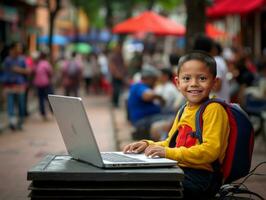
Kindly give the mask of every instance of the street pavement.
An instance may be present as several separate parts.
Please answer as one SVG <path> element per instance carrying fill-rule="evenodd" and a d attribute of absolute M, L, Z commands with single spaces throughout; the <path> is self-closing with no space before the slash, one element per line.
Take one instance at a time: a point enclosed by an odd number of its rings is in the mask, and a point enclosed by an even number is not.
<path fill-rule="evenodd" d="M 28 117 L 23 131 L 13 132 L 7 130 L 0 134 L 0 200 L 19 200 L 26 199 L 29 192 L 27 188 L 29 184 L 27 180 L 27 170 L 28 170 L 42 159 L 45 155 L 52 154 L 66 154 L 66 150 L 60 133 L 53 115 L 49 115 L 49 121 L 43 121 L 37 112 L 35 112 Z M 123 111 L 120 112 L 111 112 L 111 109 L 108 97 L 100 96 L 91 96 L 83 98 L 87 113 L 93 129 L 101 151 L 111 151 L 116 150 L 116 144 L 114 130 L 114 119 L 122 118 L 125 116 Z M 266 176 L 253 175 L 244 184 L 252 191 L 257 193 L 266 198 Z M 266 161 L 266 143 L 261 137 L 257 137 L 255 143 L 252 165 L 252 168 L 262 161 Z M 265 164 L 258 168 L 257 173 L 266 173 L 266 164 Z M 118 131 L 122 131 L 125 134 L 130 134 L 129 130 L 120 130 L 129 126 L 120 125 Z M 117 115 L 120 113 L 120 116 L 112 116 L 113 114 Z"/>

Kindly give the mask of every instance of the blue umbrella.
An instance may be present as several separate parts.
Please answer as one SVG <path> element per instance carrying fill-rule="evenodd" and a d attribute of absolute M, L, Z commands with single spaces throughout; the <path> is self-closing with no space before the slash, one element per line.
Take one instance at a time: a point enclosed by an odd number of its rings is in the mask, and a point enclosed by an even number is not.
<path fill-rule="evenodd" d="M 111 31 L 105 30 L 101 30 L 91 29 L 89 33 L 85 34 L 82 34 L 77 36 L 73 36 L 69 37 L 69 40 L 73 42 L 75 41 L 78 42 L 88 42 L 92 43 L 97 42 L 106 42 L 110 41 L 113 37 L 113 35 L 109 32 Z"/>
<path fill-rule="evenodd" d="M 60 35 L 53 35 L 52 40 L 52 44 L 60 45 L 64 45 L 68 43 L 69 42 L 67 38 L 67 37 Z M 38 43 L 47 44 L 48 44 L 49 40 L 49 36 L 47 35 L 42 36 L 38 37 Z"/>

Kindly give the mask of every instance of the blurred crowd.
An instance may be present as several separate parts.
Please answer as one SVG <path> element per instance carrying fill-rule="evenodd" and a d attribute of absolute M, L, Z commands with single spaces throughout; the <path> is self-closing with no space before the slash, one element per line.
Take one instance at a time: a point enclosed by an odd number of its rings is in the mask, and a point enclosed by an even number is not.
<path fill-rule="evenodd" d="M 33 93 L 38 100 L 39 113 L 43 120 L 47 120 L 47 113 L 50 108 L 48 102 L 48 94 L 58 93 L 73 96 L 81 96 L 81 88 L 85 95 L 109 95 L 114 108 L 123 106 L 127 113 L 127 119 L 134 128 L 132 135 L 134 139 L 149 138 L 156 140 L 162 140 L 166 135 L 177 111 L 185 101 L 175 86 L 175 77 L 180 53 L 174 49 L 171 54 L 165 54 L 161 47 L 157 45 L 156 41 L 151 41 L 143 44 L 145 48 L 136 50 L 129 59 L 125 59 L 123 48 L 122 44 L 117 43 L 113 48 L 104 48 L 98 51 L 87 54 L 80 54 L 73 52 L 59 58 L 54 63 L 50 62 L 48 52 L 35 52 L 27 54 L 21 43 L 14 43 L 1 52 L 1 65 L 0 77 L 2 106 L 7 113 L 10 130 L 22 130 L 25 119 L 30 113 L 28 107 L 30 103 L 29 94 Z M 256 60 L 252 58 L 250 49 L 239 46 L 223 47 L 217 42 L 205 36 L 199 36 L 195 41 L 193 49 L 207 52 L 215 58 L 217 65 L 217 83 L 213 91 L 213 95 L 226 101 L 240 104 L 250 115 L 261 117 L 266 108 L 266 55 Z"/>
<path fill-rule="evenodd" d="M 164 139 L 173 123 L 174 115 L 180 106 L 184 104 L 184 100 L 181 95 L 175 87 L 175 82 L 174 78 L 177 70 L 179 57 L 182 55 L 175 52 L 167 56 L 169 60 L 169 65 L 163 64 L 164 54 L 160 51 L 145 51 L 140 54 L 137 53 L 132 59 L 133 63 L 136 63 L 136 57 L 141 57 L 143 63 L 134 68 L 141 69 L 139 75 L 136 72 L 131 80 L 137 81 L 141 80 L 141 83 L 136 83 L 129 89 L 128 108 L 129 119 L 136 129 L 132 134 L 134 139 L 150 138 L 154 140 L 159 140 Z M 249 114 L 252 119 L 256 118 L 256 132 L 265 131 L 266 107 L 266 55 L 260 58 L 253 59 L 251 49 L 236 45 L 229 46 L 223 48 L 221 44 L 206 36 L 198 36 L 194 42 L 193 51 L 204 51 L 214 57 L 217 65 L 217 81 L 211 95 L 223 99 L 229 103 L 237 103 Z M 151 72 L 148 68 L 158 69 L 159 73 Z M 169 109 L 169 101 L 172 109 L 165 112 L 165 104 Z M 132 71 L 132 65 L 128 65 L 128 70 Z M 167 69 L 170 72 L 166 79 Z M 176 89 L 170 90 L 170 86 Z"/>

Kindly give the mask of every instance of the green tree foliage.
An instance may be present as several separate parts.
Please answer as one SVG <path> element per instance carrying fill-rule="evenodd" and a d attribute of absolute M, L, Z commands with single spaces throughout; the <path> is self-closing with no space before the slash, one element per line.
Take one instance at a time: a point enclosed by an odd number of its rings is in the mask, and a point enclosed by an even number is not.
<path fill-rule="evenodd" d="M 119 0 L 72 0 L 73 5 L 78 8 L 82 8 L 89 17 L 91 26 L 98 28 L 102 28 L 102 27 L 106 26 L 110 28 L 116 23 L 132 16 L 133 11 L 136 9 L 144 10 L 151 9 L 158 3 L 165 11 L 170 11 L 174 9 L 184 1 L 182 0 L 123 0 L 125 1 Z"/>
<path fill-rule="evenodd" d="M 72 4 L 77 8 L 79 8 L 83 9 L 85 13 L 86 13 L 90 20 L 90 24 L 95 27 L 100 27 L 104 26 L 104 20 L 103 16 L 100 15 L 100 12 L 102 8 L 104 3 L 105 3 L 105 0 L 72 0 Z"/>
<path fill-rule="evenodd" d="M 165 11 L 171 11 L 175 9 L 175 8 L 183 3 L 183 0 L 157 0 L 157 1 L 162 7 Z"/>

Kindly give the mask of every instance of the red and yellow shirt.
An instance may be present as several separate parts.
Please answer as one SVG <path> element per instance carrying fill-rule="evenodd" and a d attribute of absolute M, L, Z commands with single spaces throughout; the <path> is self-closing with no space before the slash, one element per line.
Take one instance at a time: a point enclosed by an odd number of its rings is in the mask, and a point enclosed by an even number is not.
<path fill-rule="evenodd" d="M 218 159 L 221 163 L 224 158 L 228 142 L 228 137 L 230 129 L 228 117 L 226 112 L 222 105 L 218 103 L 210 103 L 206 108 L 203 114 L 202 144 L 200 144 L 197 138 L 191 136 L 196 129 L 196 113 L 200 106 L 191 106 L 193 107 L 186 106 L 180 120 L 178 120 L 178 114 L 175 119 L 175 120 L 166 140 L 158 142 L 148 141 L 149 144 L 153 144 L 158 145 L 165 147 L 166 151 L 166 158 L 172 159 L 178 161 L 180 166 L 206 170 L 213 171 L 211 164 Z M 178 131 L 178 135 L 176 139 L 176 147 L 170 149 L 169 145 L 170 141 L 177 129 Z"/>

